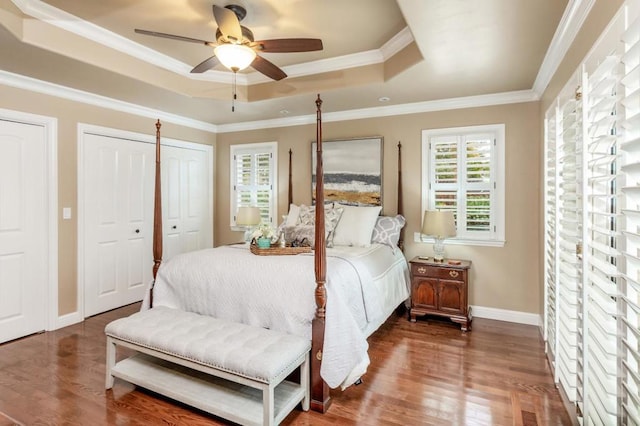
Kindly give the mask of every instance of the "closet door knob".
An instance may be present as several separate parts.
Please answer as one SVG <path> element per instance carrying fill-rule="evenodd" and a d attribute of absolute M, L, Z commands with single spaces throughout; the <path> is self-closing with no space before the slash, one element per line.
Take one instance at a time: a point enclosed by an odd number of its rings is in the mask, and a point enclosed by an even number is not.
<path fill-rule="evenodd" d="M 177 227 L 178 226 L 174 225 L 173 224 L 172 229 L 177 229 Z"/>
<path fill-rule="evenodd" d="M 136 233 L 138 233 L 136 234 L 140 233 L 140 229 L 136 229 L 135 232 Z"/>

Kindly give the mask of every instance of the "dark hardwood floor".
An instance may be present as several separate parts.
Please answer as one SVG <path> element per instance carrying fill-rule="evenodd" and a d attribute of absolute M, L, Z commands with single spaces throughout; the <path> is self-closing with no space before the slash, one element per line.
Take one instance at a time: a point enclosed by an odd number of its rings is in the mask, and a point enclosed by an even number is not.
<path fill-rule="evenodd" d="M 554 384 L 545 358 L 542 340 L 536 327 L 481 319 L 474 319 L 472 332 L 464 333 L 453 323 L 429 319 L 411 323 L 406 317 L 393 315 L 369 340 L 371 364 L 362 384 L 343 391 L 332 390 L 333 404 L 326 414 L 295 410 L 282 424 L 291 425 L 558 425 L 572 424 Z M 226 424 L 221 420 L 117 380 L 113 390 L 105 391 L 105 344 L 104 327 L 108 322 L 138 310 L 139 305 L 135 304 L 90 318 L 79 324 L 0 345 L 0 426 L 19 424 L 30 425 L 205 425 Z"/>

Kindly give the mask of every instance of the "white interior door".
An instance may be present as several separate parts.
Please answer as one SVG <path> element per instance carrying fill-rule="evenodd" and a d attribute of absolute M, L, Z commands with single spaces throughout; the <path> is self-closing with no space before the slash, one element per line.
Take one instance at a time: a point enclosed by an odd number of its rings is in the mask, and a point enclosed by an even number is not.
<path fill-rule="evenodd" d="M 47 241 L 46 168 L 46 153 L 44 128 L 40 126 L 0 120 L 0 343 L 40 331 L 45 329 L 46 318 L 47 270 Z"/>
<path fill-rule="evenodd" d="M 155 153 L 153 144 L 93 134 L 86 134 L 84 138 L 84 249 L 85 317 L 141 300 L 147 284 L 151 281 L 152 262 L 151 251 L 152 228 L 153 184 Z"/>
<path fill-rule="evenodd" d="M 180 253 L 210 247 L 212 243 L 208 213 L 208 193 L 209 189 L 208 168 L 208 154 L 204 150 L 180 148 L 173 146 L 163 146 L 161 155 L 163 168 L 162 172 L 163 182 L 163 206 L 165 235 L 163 259 L 166 260 Z"/>

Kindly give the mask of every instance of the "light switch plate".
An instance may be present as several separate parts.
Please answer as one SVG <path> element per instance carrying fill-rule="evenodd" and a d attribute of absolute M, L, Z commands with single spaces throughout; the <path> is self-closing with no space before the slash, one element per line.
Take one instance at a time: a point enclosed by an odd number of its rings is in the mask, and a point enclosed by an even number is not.
<path fill-rule="evenodd" d="M 71 208 L 67 207 L 64 207 L 63 210 L 63 219 L 71 219 L 72 215 L 72 213 Z"/>

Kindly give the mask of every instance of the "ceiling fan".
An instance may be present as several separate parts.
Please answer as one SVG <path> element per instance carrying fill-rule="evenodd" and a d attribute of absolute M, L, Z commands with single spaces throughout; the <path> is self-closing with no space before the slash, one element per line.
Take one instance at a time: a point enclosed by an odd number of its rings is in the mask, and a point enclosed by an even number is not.
<path fill-rule="evenodd" d="M 246 15 L 246 10 L 242 6 L 231 4 L 224 7 L 213 5 L 213 14 L 218 27 L 216 34 L 216 42 L 197 39 L 176 35 L 140 29 L 135 29 L 136 33 L 207 45 L 214 47 L 214 55 L 192 68 L 191 73 L 202 73 L 214 67 L 220 63 L 235 73 L 250 66 L 261 73 L 274 80 L 280 80 L 287 77 L 286 73 L 273 63 L 262 57 L 257 53 L 275 53 L 302 52 L 322 50 L 323 46 L 321 39 L 305 38 L 296 38 L 261 40 L 255 41 L 252 31 L 239 23 Z"/>

